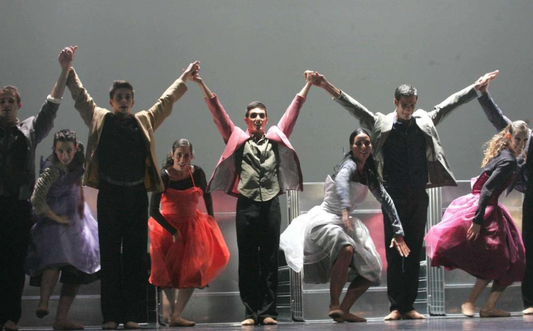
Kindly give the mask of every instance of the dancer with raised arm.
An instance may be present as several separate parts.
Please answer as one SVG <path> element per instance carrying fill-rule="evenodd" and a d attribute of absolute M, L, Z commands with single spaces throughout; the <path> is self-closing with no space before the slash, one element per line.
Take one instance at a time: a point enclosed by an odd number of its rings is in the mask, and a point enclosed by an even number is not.
<path fill-rule="evenodd" d="M 239 287 L 241 299 L 245 307 L 245 320 L 240 323 L 246 325 L 262 324 L 267 325 L 277 324 L 277 316 L 276 299 L 278 283 L 278 256 L 281 214 L 278 197 L 288 189 L 302 190 L 302 178 L 299 160 L 294 149 L 289 141 L 301 108 L 312 84 L 309 79 L 303 88 L 296 96 L 285 112 L 278 124 L 265 131 L 265 127 L 269 119 L 266 107 L 263 103 L 256 101 L 249 103 L 244 118 L 247 127 L 246 131 L 236 127 L 222 106 L 217 96 L 210 91 L 197 73 L 192 79 L 198 83 L 214 121 L 226 145 L 208 185 L 208 191 L 222 190 L 231 195 L 238 197 L 237 204 L 236 226 L 239 255 Z"/>
<path fill-rule="evenodd" d="M 521 192 L 525 193 L 523 201 L 522 218 L 522 237 L 526 252 L 526 269 L 521 287 L 524 308 L 523 315 L 533 315 L 533 185 L 529 185 L 529 178 L 533 177 L 533 145 L 533 133 L 530 128 L 529 140 L 525 149 L 526 159 L 526 163 L 519 168 L 515 177 L 516 183 L 516 189 Z M 489 85 L 487 83 L 485 88 L 480 90 L 483 94 L 478 100 L 489 120 L 497 130 L 501 130 L 513 122 L 506 117 L 491 96 L 488 90 Z M 489 81 L 493 79 L 498 75 L 499 71 L 495 71 L 484 76 L 480 77 L 479 81 Z"/>
<path fill-rule="evenodd" d="M 475 301 L 489 283 L 493 281 L 492 289 L 480 312 L 480 317 L 507 317 L 511 314 L 494 307 L 505 288 L 514 282 L 523 280 L 525 268 L 525 250 L 519 232 L 508 210 L 498 202 L 499 195 L 512 183 L 517 164 L 516 158 L 521 157 L 529 136 L 529 132 L 526 122 L 515 120 L 488 142 L 484 158 L 481 165 L 483 170 L 480 176 L 472 180 L 473 186 L 470 194 L 455 199 L 447 208 L 440 223 L 432 227 L 425 238 L 429 255 L 432 259 L 432 266 L 443 266 L 451 269 L 460 268 L 477 278 L 468 298 L 461 307 L 463 315 L 473 317 L 475 313 Z"/>
<path fill-rule="evenodd" d="M 326 90 L 334 99 L 339 104 L 360 121 L 361 126 L 369 130 L 373 144 L 378 171 L 384 181 L 386 190 L 390 195 L 398 212 L 405 234 L 406 243 L 411 250 L 410 256 L 402 257 L 395 248 L 386 249 L 387 263 L 387 291 L 390 303 L 390 313 L 384 320 L 421 319 L 426 318 L 414 309 L 414 302 L 418 293 L 420 258 L 427 219 L 427 211 L 429 199 L 425 188 L 457 185 L 444 154 L 436 126 L 454 110 L 477 97 L 476 85 L 473 84 L 452 95 L 428 112 L 417 108 L 418 96 L 417 89 L 407 84 L 400 85 L 395 91 L 393 99 L 395 110 L 387 114 L 371 112 L 360 103 L 333 85 L 323 75 L 309 70 L 306 74 L 313 76 L 314 84 Z M 385 227 L 385 242 L 390 242 L 394 234 L 389 227 Z M 388 214 L 384 212 L 385 223 L 391 223 Z"/>
<path fill-rule="evenodd" d="M 171 113 L 175 102 L 188 90 L 185 83 L 193 71 L 198 70 L 199 61 L 190 64 L 180 77 L 166 90 L 151 108 L 135 113 L 131 111 L 134 104 L 134 90 L 129 82 L 122 80 L 114 81 L 109 92 L 111 110 L 98 107 L 83 85 L 74 69 L 70 69 L 67 85 L 75 102 L 75 106 L 85 123 L 89 127 L 84 184 L 98 189 L 97 209 L 101 262 L 101 306 L 103 317 L 103 330 L 116 329 L 121 322 L 126 329 L 140 329 L 138 319 L 146 319 L 146 291 L 148 268 L 146 264 L 148 221 L 148 191 L 163 192 L 164 186 L 158 170 L 157 163 L 154 132 Z"/>
<path fill-rule="evenodd" d="M 29 200 L 32 193 L 35 181 L 35 151 L 38 144 L 47 136 L 51 129 L 64 92 L 69 69 L 72 63 L 77 46 L 71 46 L 62 50 L 58 57 L 61 68 L 61 73 L 51 92 L 38 114 L 21 121 L 17 118 L 18 111 L 22 106 L 20 94 L 17 88 L 11 85 L 2 87 L 0 91 L 0 161 L 0 236 L 0 325 L 7 331 L 19 330 L 17 324 L 21 316 L 21 300 L 25 279 L 24 264 L 28 249 L 30 230 L 32 223 L 32 208 Z"/>

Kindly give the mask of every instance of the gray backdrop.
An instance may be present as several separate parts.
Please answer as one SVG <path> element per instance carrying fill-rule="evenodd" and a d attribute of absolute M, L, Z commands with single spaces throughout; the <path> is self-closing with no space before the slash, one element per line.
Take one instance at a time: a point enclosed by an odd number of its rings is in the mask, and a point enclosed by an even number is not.
<path fill-rule="evenodd" d="M 528 101 L 532 92 L 533 22 L 533 1 L 474 0 L 444 1 L 411 0 L 407 1 L 174 1 L 100 1 L 92 0 L 10 1 L 0 0 L 1 20 L 0 85 L 14 84 L 20 88 L 24 102 L 18 116 L 22 119 L 36 113 L 59 75 L 57 55 L 64 46 L 75 44 L 80 45 L 74 64 L 84 84 L 100 106 L 108 106 L 108 88 L 114 79 L 130 80 L 136 89 L 134 111 L 149 108 L 192 60 L 202 60 L 201 74 L 207 84 L 220 98 L 234 122 L 241 126 L 246 104 L 253 100 L 262 100 L 269 108 L 270 124 L 276 123 L 294 96 L 304 84 L 303 73 L 306 69 L 316 70 L 375 112 L 393 111 L 393 91 L 400 83 L 410 83 L 419 88 L 419 107 L 428 109 L 488 71 L 500 69 L 500 77 L 491 84 L 492 95 L 511 119 L 531 119 Z M 323 181 L 346 148 L 348 134 L 360 124 L 331 100 L 325 91 L 313 87 L 291 138 L 300 156 L 305 181 Z M 196 147 L 196 161 L 210 176 L 224 146 L 196 84 L 189 82 L 189 92 L 175 104 L 173 115 L 156 131 L 158 159 L 160 163 L 176 138 L 187 137 Z M 477 102 L 473 101 L 455 112 L 438 127 L 449 161 L 458 179 L 466 179 L 478 174 L 482 156 L 481 147 L 495 132 L 484 116 Z M 75 129 L 84 143 L 87 138 L 87 131 L 67 92 L 52 132 L 65 128 Z M 49 154 L 52 140 L 50 135 L 39 147 L 37 155 Z"/>

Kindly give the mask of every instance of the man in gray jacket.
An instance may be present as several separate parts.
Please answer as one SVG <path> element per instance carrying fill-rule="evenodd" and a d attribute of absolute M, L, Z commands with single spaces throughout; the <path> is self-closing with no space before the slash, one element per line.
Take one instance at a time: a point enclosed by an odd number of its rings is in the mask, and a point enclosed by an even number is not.
<path fill-rule="evenodd" d="M 384 320 L 421 319 L 425 317 L 416 311 L 413 305 L 418 292 L 419 270 L 419 263 L 427 219 L 427 210 L 429 199 L 425 189 L 433 187 L 450 186 L 457 186 L 454 176 L 448 164 L 435 126 L 455 109 L 477 97 L 476 90 L 481 83 L 471 85 L 449 97 L 429 112 L 416 108 L 418 98 L 417 89 L 410 85 L 404 84 L 395 89 L 394 100 L 395 110 L 388 114 L 372 113 L 357 101 L 327 81 L 324 76 L 316 72 L 307 71 L 305 75 L 313 75 L 314 84 L 325 89 L 334 99 L 339 104 L 360 121 L 361 126 L 368 129 L 371 133 L 374 157 L 386 188 L 396 207 L 405 232 L 405 242 L 411 250 L 409 257 L 402 257 L 395 248 L 386 247 L 388 296 L 391 303 L 390 313 Z M 390 242 L 395 234 L 385 226 L 385 242 Z M 387 215 L 383 213 L 386 223 L 390 222 Z"/>
<path fill-rule="evenodd" d="M 29 234 L 32 223 L 31 218 L 31 205 L 29 199 L 32 193 L 35 180 L 35 150 L 37 146 L 48 134 L 53 126 L 53 122 L 64 92 L 68 71 L 71 65 L 77 46 L 64 48 L 59 55 L 59 62 L 62 70 L 58 79 L 46 101 L 37 116 L 32 116 L 22 121 L 17 118 L 17 114 L 22 105 L 18 89 L 13 86 L 5 86 L 0 89 L 0 239 L 0 324 L 5 330 L 10 331 L 18 330 L 17 324 L 21 316 L 21 300 L 25 279 L 24 264 L 29 242 Z"/>

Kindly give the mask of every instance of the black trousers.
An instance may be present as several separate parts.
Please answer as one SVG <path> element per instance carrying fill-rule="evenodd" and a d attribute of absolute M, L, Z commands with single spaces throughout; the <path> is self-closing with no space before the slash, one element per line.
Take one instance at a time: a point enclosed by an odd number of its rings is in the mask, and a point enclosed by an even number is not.
<path fill-rule="evenodd" d="M 429 198 L 424 188 L 419 189 L 393 190 L 387 189 L 396 207 L 405 233 L 404 239 L 410 250 L 410 255 L 406 258 L 401 257 L 395 248 L 389 248 L 390 243 L 394 235 L 390 227 L 385 226 L 385 238 L 386 256 L 388 265 L 387 272 L 387 291 L 390 303 L 390 311 L 397 310 L 402 314 L 406 313 L 414 309 L 413 305 L 418 293 L 420 258 L 427 220 L 427 210 Z M 385 224 L 391 223 L 387 215 L 383 212 Z"/>
<path fill-rule="evenodd" d="M 278 257 L 281 215 L 278 197 L 266 202 L 257 202 L 240 195 L 237 202 L 236 223 L 237 240 L 239 253 L 239 287 L 241 299 L 245 307 L 246 318 L 251 318 L 260 323 L 267 317 L 277 318 L 276 299 L 278 284 Z"/>
<path fill-rule="evenodd" d="M 526 269 L 521 289 L 524 307 L 525 308 L 533 307 L 533 184 L 528 186 L 527 192 L 524 197 L 523 205 L 522 228 L 522 237 L 526 252 Z"/>
<path fill-rule="evenodd" d="M 25 275 L 24 266 L 28 248 L 31 228 L 32 224 L 31 209 L 31 203 L 27 200 L 19 200 L 11 198 L 0 197 L 0 327 L 8 320 L 18 323 L 21 316 L 21 301 L 25 280 Z"/>
<path fill-rule="evenodd" d="M 101 261 L 101 306 L 104 323 L 112 321 L 119 323 L 125 323 L 129 321 L 146 321 L 146 290 L 148 282 L 148 267 L 146 262 L 147 242 L 148 198 L 144 185 L 128 187 L 117 186 L 101 181 L 97 201 L 97 206 L 99 237 Z"/>

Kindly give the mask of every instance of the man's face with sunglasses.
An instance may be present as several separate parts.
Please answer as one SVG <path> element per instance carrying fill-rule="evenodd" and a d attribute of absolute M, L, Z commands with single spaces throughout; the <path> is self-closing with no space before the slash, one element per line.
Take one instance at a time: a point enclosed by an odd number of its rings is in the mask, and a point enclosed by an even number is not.
<path fill-rule="evenodd" d="M 268 117 L 267 116 L 266 111 L 260 108 L 254 108 L 249 111 L 247 117 L 244 118 L 248 128 L 248 131 L 252 134 L 258 137 L 264 135 L 265 127 L 268 121 Z"/>

